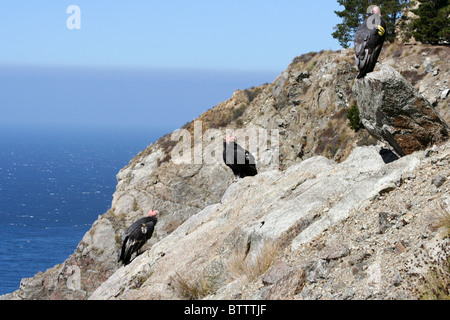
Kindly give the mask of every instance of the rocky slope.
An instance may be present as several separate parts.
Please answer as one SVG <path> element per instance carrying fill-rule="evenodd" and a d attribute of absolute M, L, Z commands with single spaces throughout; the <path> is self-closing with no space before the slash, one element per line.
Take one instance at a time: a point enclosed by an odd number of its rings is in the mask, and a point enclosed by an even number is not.
<path fill-rule="evenodd" d="M 209 299 L 328 298 L 343 298 L 350 294 L 354 298 L 406 298 L 407 294 L 390 288 L 395 275 L 401 284 L 411 270 L 403 270 L 405 259 L 417 257 L 418 244 L 415 238 L 427 238 L 421 244 L 432 245 L 439 236 L 428 230 L 427 217 L 438 205 L 443 193 L 448 193 L 448 183 L 435 190 L 429 184 L 435 199 L 426 193 L 426 200 L 406 194 L 403 203 L 384 205 L 383 200 L 395 191 L 406 193 L 412 180 L 423 181 L 424 177 L 417 174 L 420 166 L 428 167 L 431 159 L 424 160 L 424 152 L 419 152 L 386 165 L 378 153 L 377 146 L 356 148 L 345 161 L 339 164 L 324 157 L 314 157 L 292 166 L 285 171 L 267 171 L 253 178 L 245 178 L 231 185 L 226 191 L 220 202 L 207 207 L 189 219 L 173 232 L 137 258 L 133 263 L 118 270 L 91 295 L 89 299 L 179 299 L 204 296 Z M 432 159 L 444 169 L 434 173 L 445 176 L 449 174 L 450 147 L 449 143 Z M 275 263 L 273 280 L 264 280 L 269 275 L 253 261 Z M 379 235 L 379 215 L 382 211 L 387 213 L 386 229 Z M 276 287 L 280 279 L 289 283 Z M 301 290 L 306 281 L 308 285 L 306 291 Z M 450 197 L 441 198 L 449 204 Z M 405 207 L 409 202 L 412 208 Z M 265 258 L 266 251 L 271 255 Z M 425 208 L 431 212 L 422 212 Z M 288 279 L 283 279 L 285 272 Z"/>
<path fill-rule="evenodd" d="M 219 104 L 182 128 L 189 145 L 194 146 L 204 155 L 208 147 L 220 148 L 225 133 L 247 129 L 257 133 L 257 154 L 259 175 L 232 184 L 232 172 L 220 161 L 200 161 L 196 164 L 176 164 L 174 160 L 179 142 L 166 135 L 137 155 L 117 176 L 118 182 L 110 210 L 98 218 L 69 258 L 61 264 L 22 281 L 20 289 L 1 299 L 131 299 L 204 297 L 211 298 L 338 298 L 416 298 L 411 286 L 420 273 L 414 265 L 418 261 L 417 252 L 424 248 L 444 246 L 446 241 L 430 225 L 433 213 L 448 205 L 448 179 L 437 188 L 430 180 L 438 176 L 448 177 L 449 145 L 445 144 L 427 152 L 419 151 L 386 165 L 379 156 L 377 142 L 365 129 L 355 132 L 348 127 L 346 110 L 358 100 L 353 90 L 356 73 L 351 49 L 335 52 L 311 53 L 295 58 L 291 64 L 273 83 L 235 92 L 232 98 Z M 450 123 L 448 62 L 450 47 L 402 46 L 394 44 L 386 47 L 381 55 L 381 62 L 394 68 L 422 95 L 429 101 L 446 122 Z M 125 228 L 149 209 L 159 209 L 160 217 L 154 236 L 144 248 L 149 249 L 124 268 L 116 262 Z M 386 220 L 386 229 L 379 233 L 380 220 Z M 258 266 L 257 261 L 268 261 L 265 267 Z"/>

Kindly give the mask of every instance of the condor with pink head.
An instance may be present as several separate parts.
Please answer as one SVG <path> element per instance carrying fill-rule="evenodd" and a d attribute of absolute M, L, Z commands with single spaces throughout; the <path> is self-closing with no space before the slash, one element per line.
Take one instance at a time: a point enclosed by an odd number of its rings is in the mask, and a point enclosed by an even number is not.
<path fill-rule="evenodd" d="M 158 211 L 150 210 L 147 217 L 142 218 L 133 223 L 126 231 L 122 237 L 123 241 L 120 257 L 118 261 L 122 261 L 125 266 L 130 263 L 133 253 L 136 253 L 136 256 L 139 255 L 139 250 L 151 237 L 153 233 L 157 220 L 156 216 L 158 213 Z"/>

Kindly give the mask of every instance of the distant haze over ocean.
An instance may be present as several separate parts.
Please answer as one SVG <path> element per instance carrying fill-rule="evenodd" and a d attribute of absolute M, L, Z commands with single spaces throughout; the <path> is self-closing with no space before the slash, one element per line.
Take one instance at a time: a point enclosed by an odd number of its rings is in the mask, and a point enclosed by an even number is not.
<path fill-rule="evenodd" d="M 79 125 L 136 126 L 157 129 L 165 129 L 167 133 L 179 128 L 187 122 L 197 118 L 201 113 L 230 98 L 235 90 L 248 88 L 271 82 L 280 74 L 275 72 L 180 70 L 106 68 L 44 67 L 22 67 L 0 66 L 0 103 L 2 110 L 0 124 Z"/>
<path fill-rule="evenodd" d="M 30 277 L 55 265 L 61 263 L 73 253 L 77 245 L 97 217 L 109 209 L 116 184 L 116 175 L 134 156 L 160 137 L 164 133 L 141 128 L 123 128 L 105 127 L 99 128 L 32 127 L 2 126 L 0 132 L 0 294 L 9 293 L 19 288 L 20 280 L 25 277 Z"/>

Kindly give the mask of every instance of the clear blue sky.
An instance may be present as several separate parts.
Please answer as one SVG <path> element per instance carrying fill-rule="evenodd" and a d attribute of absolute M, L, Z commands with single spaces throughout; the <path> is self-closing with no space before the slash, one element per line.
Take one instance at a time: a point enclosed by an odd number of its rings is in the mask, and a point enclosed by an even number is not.
<path fill-rule="evenodd" d="M 0 2 L 0 31 L 2 42 L 0 53 L 0 64 L 111 66 L 160 67 L 229 70 L 283 71 L 296 55 L 312 51 L 340 48 L 338 42 L 331 37 L 332 29 L 339 21 L 333 11 L 339 8 L 336 0 L 305 1 L 297 0 L 188 0 L 68 0 L 16 0 Z M 70 4 L 77 4 L 81 10 L 81 30 L 69 30 L 66 26 L 66 20 L 70 15 L 65 12 Z"/>
<path fill-rule="evenodd" d="M 272 81 L 287 67 L 294 57 L 304 53 L 326 49 L 339 49 L 339 43 L 330 36 L 339 20 L 333 11 L 339 8 L 336 0 L 305 1 L 229 0 L 168 0 L 164 1 L 134 0 L 16 0 L 0 2 L 0 68 L 9 70 L 0 78 L 0 85 L 8 85 L 7 89 L 0 89 L 0 106 L 9 107 L 9 118 L 3 117 L 3 121 L 13 121 L 15 116 L 24 120 L 32 107 L 41 110 L 28 115 L 31 120 L 42 115 L 53 121 L 68 121 L 74 118 L 53 113 L 50 119 L 48 110 L 61 107 L 62 98 L 75 91 L 84 97 L 74 99 L 71 112 L 78 102 L 79 114 L 88 113 L 96 108 L 96 114 L 104 114 L 109 110 L 119 110 L 128 97 L 134 104 L 126 106 L 130 111 L 145 112 L 147 106 L 156 101 L 150 93 L 124 91 L 122 97 L 111 98 L 111 88 L 124 87 L 123 81 L 112 86 L 103 81 L 90 84 L 100 90 L 87 90 L 81 80 L 73 82 L 73 73 L 61 71 L 68 67 L 83 70 L 91 69 L 132 71 L 184 70 L 186 78 L 180 77 L 180 87 L 183 79 L 192 84 L 192 78 L 188 76 L 189 70 L 202 70 L 203 74 L 194 76 L 203 90 L 198 90 L 199 95 L 207 95 L 210 100 L 199 101 L 198 110 L 194 108 L 195 100 L 186 105 L 194 112 L 178 115 L 189 119 L 178 120 L 177 124 L 191 120 L 205 110 L 231 96 L 233 90 Z M 81 29 L 69 30 L 66 25 L 68 5 L 78 5 L 81 10 Z M 216 85 L 226 91 L 218 93 L 216 89 L 211 87 L 211 79 L 224 70 L 228 71 L 224 85 L 218 81 Z M 56 72 L 45 72 L 49 68 L 57 68 L 67 76 L 52 77 Z M 125 120 L 123 111 L 110 117 L 121 121 Z M 38 86 L 50 78 L 53 82 L 43 89 Z M 101 99 L 109 95 L 108 110 Z M 91 104 L 89 108 L 82 106 L 89 96 Z M 151 86 L 148 82 L 141 90 L 149 92 Z M 29 77 L 24 69 L 34 67 Z M 15 102 L 13 93 L 17 96 L 26 95 Z M 54 90 L 54 85 L 65 88 L 61 91 Z M 177 100 L 178 108 L 172 106 L 176 111 L 183 108 Z M 85 79 L 91 81 L 93 77 L 85 74 Z M 174 85 L 170 77 L 166 85 Z M 139 117 L 131 118 L 130 123 L 137 121 Z M 2 93 L 11 97 L 1 98 Z M 40 80 L 37 74 L 46 79 Z M 44 100 L 50 95 L 49 101 Z"/>

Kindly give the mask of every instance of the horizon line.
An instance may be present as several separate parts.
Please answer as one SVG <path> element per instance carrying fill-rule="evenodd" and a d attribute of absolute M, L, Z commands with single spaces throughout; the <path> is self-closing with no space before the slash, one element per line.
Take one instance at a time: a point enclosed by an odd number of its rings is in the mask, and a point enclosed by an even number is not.
<path fill-rule="evenodd" d="M 163 72 L 204 73 L 216 73 L 235 74 L 239 73 L 252 74 L 269 74 L 273 73 L 280 74 L 289 66 L 282 70 L 268 69 L 263 70 L 261 69 L 234 69 L 198 67 L 189 67 L 175 66 L 171 67 L 163 66 L 137 66 L 129 65 L 131 66 L 119 65 L 92 65 L 60 64 L 33 64 L 27 63 L 19 64 L 15 63 L 13 64 L 0 62 L 0 69 L 36 69 L 34 70 L 42 69 L 51 70 L 95 71 L 108 71 L 131 72 L 139 72 L 143 73 L 152 72 Z"/>

